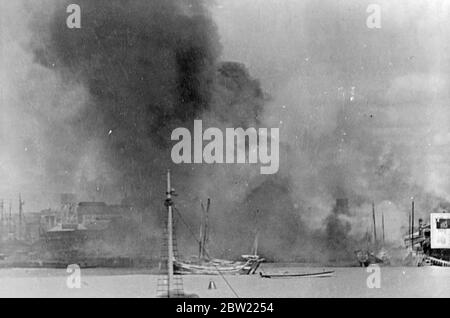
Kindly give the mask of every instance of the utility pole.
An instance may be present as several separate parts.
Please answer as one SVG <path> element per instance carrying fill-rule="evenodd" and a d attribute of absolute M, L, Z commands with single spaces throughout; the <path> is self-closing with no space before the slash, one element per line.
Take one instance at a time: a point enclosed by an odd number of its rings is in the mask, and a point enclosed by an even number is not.
<path fill-rule="evenodd" d="M 382 212 L 382 231 L 383 247 L 385 244 L 385 232 L 384 217 L 384 212 Z"/>

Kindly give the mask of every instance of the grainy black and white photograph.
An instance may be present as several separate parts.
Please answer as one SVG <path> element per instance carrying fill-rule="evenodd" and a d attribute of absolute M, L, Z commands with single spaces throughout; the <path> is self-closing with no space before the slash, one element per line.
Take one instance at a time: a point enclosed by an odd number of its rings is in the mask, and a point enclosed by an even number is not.
<path fill-rule="evenodd" d="M 450 298 L 450 0 L 0 0 L 0 298 L 184 298 L 174 310 L 178 313 L 247 312 L 277 312 L 276 304 L 263 299 L 289 298 Z M 188 298 L 230 299 L 214 307 L 200 302 L 190 306 Z M 258 299 L 241 305 L 231 299 Z"/>

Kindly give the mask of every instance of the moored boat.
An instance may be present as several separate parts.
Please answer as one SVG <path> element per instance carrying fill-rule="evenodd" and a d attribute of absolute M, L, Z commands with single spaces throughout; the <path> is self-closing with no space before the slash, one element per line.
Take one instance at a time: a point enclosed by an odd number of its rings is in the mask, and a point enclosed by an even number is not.
<path fill-rule="evenodd" d="M 313 278 L 317 278 L 332 277 L 335 272 L 333 271 L 322 271 L 322 272 L 302 273 L 288 273 L 266 274 L 260 273 L 260 276 L 263 278 L 309 278 L 307 277 Z"/>
<path fill-rule="evenodd" d="M 190 262 L 174 260 L 174 264 L 175 272 L 181 274 L 215 275 L 223 274 L 232 275 L 245 274 L 247 275 L 255 273 L 263 259 L 256 255 L 251 257 L 246 256 L 242 255 L 244 261 L 232 261 L 215 259 L 211 260 L 206 260 L 198 262 Z"/>
<path fill-rule="evenodd" d="M 242 255 L 240 260 L 235 261 L 211 258 L 207 250 L 206 246 L 209 240 L 209 235 L 208 231 L 209 227 L 208 220 L 211 201 L 209 198 L 206 207 L 202 204 L 202 221 L 200 227 L 200 237 L 198 238 L 199 250 L 198 257 L 194 257 L 190 259 L 182 259 L 172 253 L 172 263 L 174 274 L 185 275 L 191 274 L 206 275 L 237 275 L 241 274 L 246 275 L 254 274 L 264 259 L 257 255 L 258 243 L 258 231 L 256 231 L 255 239 L 252 253 L 248 255 Z M 175 191 L 171 188 L 167 190 L 170 197 L 166 200 L 166 206 L 173 208 L 174 204 L 172 197 Z M 173 242 L 174 238 L 173 228 L 168 233 L 168 242 Z M 170 174 L 168 174 L 168 184 L 170 184 Z M 167 223 L 173 223 L 172 218 Z"/>
<path fill-rule="evenodd" d="M 374 264 L 381 265 L 390 265 L 390 258 L 388 253 L 384 246 L 385 246 L 385 239 L 384 218 L 384 214 L 382 214 L 382 239 L 381 243 L 377 240 L 375 204 L 372 202 L 373 231 L 373 242 L 370 242 L 370 234 L 366 232 L 366 236 L 368 239 L 367 248 L 363 249 L 359 249 L 355 251 L 355 255 L 358 262 L 359 266 L 363 267 L 367 267 Z"/>

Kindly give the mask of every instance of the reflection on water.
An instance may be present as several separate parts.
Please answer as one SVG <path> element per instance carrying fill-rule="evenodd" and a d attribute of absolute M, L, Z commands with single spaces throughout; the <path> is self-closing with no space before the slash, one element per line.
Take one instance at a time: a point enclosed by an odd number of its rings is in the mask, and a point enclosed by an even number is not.
<path fill-rule="evenodd" d="M 236 291 L 240 297 L 450 297 L 450 268 L 438 267 L 380 267 L 379 288 L 369 288 L 377 285 L 368 283 L 374 272 L 368 272 L 366 268 L 332 268 L 335 272 L 334 277 L 320 278 L 301 278 L 273 279 L 261 278 L 257 275 L 251 276 L 227 276 L 226 278 Z M 87 269 L 81 271 L 81 289 L 68 289 L 66 282 L 69 275 L 65 270 L 57 269 L 0 269 L 0 297 L 156 297 L 157 276 L 146 270 L 102 269 Z M 203 297 L 235 297 L 225 282 L 220 276 L 183 276 L 186 293 L 195 293 Z M 266 272 L 283 272 L 304 273 L 321 271 L 323 268 L 293 267 L 279 267 L 265 265 L 262 270 Z M 208 286 L 211 279 L 215 282 L 217 289 L 209 291 Z"/>

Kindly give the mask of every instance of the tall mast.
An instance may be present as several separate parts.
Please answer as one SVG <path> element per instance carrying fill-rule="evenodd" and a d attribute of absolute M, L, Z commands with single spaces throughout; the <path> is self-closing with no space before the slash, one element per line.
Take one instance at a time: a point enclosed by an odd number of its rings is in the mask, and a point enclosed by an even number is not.
<path fill-rule="evenodd" d="M 22 228 L 23 210 L 23 205 L 26 203 L 22 200 L 21 195 L 19 192 L 19 218 L 18 235 L 19 239 L 21 239 L 22 233 Z"/>
<path fill-rule="evenodd" d="M 0 237 L 0 241 L 3 240 L 4 236 L 4 201 L 3 198 L 0 202 L 1 215 L 0 226 L 0 232 L 1 230 Z"/>
<path fill-rule="evenodd" d="M 411 213 L 409 213 L 408 224 L 408 236 L 410 240 L 411 238 L 411 232 L 412 234 L 411 229 Z M 411 242 L 411 248 L 412 246 L 412 240 Z"/>
<path fill-rule="evenodd" d="M 411 220 L 411 242 L 413 248 L 414 246 L 414 208 L 415 210 L 414 198 L 412 199 L 412 203 Z"/>
<path fill-rule="evenodd" d="M 209 222 L 208 215 L 209 213 L 211 200 L 208 197 L 206 209 L 202 201 L 201 203 L 202 213 L 202 221 L 200 229 L 199 248 L 199 259 L 202 259 L 207 255 L 206 250 L 206 246 L 207 242 L 209 239 L 209 232 L 208 234 L 209 228 L 208 224 Z"/>
<path fill-rule="evenodd" d="M 258 255 L 258 251 L 259 231 L 257 231 L 255 236 L 254 247 L 254 255 L 256 256 Z"/>
<path fill-rule="evenodd" d="M 175 235 L 173 227 L 173 208 L 174 204 L 171 197 L 176 195 L 171 186 L 171 175 L 170 170 L 167 170 L 167 184 L 165 205 L 167 209 L 167 247 L 164 246 L 167 252 L 167 276 L 164 275 L 163 277 L 158 279 L 158 290 L 157 288 L 158 297 L 173 298 L 186 297 L 186 296 L 183 290 L 183 285 L 181 276 L 176 274 L 174 268 L 176 248 Z"/>
<path fill-rule="evenodd" d="M 201 219 L 199 237 L 199 259 L 202 259 L 203 257 L 203 235 L 204 219 L 204 215 L 205 213 L 203 204 L 201 201 Z"/>
<path fill-rule="evenodd" d="M 257 210 L 256 213 L 256 229 L 254 245 L 254 254 L 255 256 L 258 255 L 259 231 L 259 218 L 258 220 L 259 214 L 259 210 Z"/>
<path fill-rule="evenodd" d="M 383 247 L 385 244 L 385 233 L 384 218 L 384 212 L 382 212 L 382 233 L 383 243 Z"/>
<path fill-rule="evenodd" d="M 9 230 L 8 235 L 11 235 L 12 231 L 12 202 L 10 198 L 9 207 L 9 215 L 8 230 L 8 232 Z"/>
<path fill-rule="evenodd" d="M 204 231 L 202 247 L 202 256 L 205 257 L 206 253 L 206 245 L 209 239 L 209 216 L 210 202 L 212 201 L 208 197 L 207 204 L 205 215 Z"/>
<path fill-rule="evenodd" d="M 372 206 L 373 222 L 373 229 L 374 239 L 374 243 L 377 244 L 377 240 L 376 227 L 376 221 L 375 210 L 375 206 L 374 202 L 372 202 Z"/>
<path fill-rule="evenodd" d="M 21 224 L 22 220 L 23 206 L 24 202 L 22 200 L 20 192 L 19 194 L 19 224 Z"/>
<path fill-rule="evenodd" d="M 169 298 L 173 289 L 174 278 L 173 261 L 174 256 L 173 251 L 173 226 L 172 203 L 173 205 L 172 199 L 171 178 L 170 173 L 170 170 L 167 171 L 167 186 L 166 199 L 166 203 L 168 214 L 167 230 L 168 236 L 168 296 Z"/>

